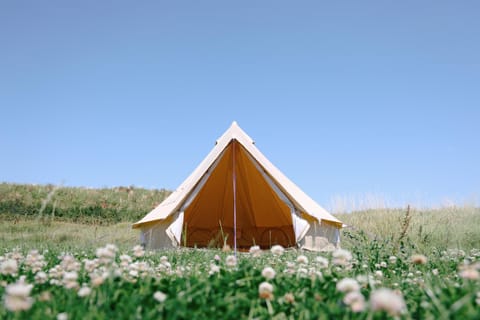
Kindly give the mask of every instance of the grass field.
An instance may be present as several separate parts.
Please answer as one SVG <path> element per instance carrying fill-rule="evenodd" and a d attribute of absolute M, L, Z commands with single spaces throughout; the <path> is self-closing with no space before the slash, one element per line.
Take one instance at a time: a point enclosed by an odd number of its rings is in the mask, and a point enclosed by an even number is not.
<path fill-rule="evenodd" d="M 188 249 L 147 252 L 138 246 L 138 232 L 131 229 L 131 223 L 143 215 L 166 195 L 169 191 L 152 191 L 128 187 L 103 190 L 0 184 L 0 192 L 0 315 L 0 319 L 187 319 L 333 319 L 379 319 L 390 318 L 413 319 L 480 319 L 480 246 L 480 209 L 467 207 L 432 210 L 399 209 L 367 211 L 336 215 L 349 226 L 342 231 L 342 250 L 331 253 L 317 253 L 298 251 L 294 249 L 241 253 L 235 258 L 230 251 Z M 92 211 L 107 219 L 103 222 Z M 129 197 L 137 199 L 133 204 L 128 202 Z"/>

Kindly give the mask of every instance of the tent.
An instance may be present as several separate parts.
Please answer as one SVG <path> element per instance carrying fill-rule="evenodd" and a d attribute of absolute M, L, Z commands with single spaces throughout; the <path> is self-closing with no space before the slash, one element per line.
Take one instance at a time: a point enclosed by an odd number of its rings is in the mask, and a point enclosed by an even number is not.
<path fill-rule="evenodd" d="M 220 247 L 227 243 L 236 249 L 247 249 L 254 245 L 266 248 L 279 244 L 285 247 L 300 247 L 313 250 L 331 250 L 339 246 L 339 231 L 343 224 L 309 197 L 274 166 L 257 148 L 254 142 L 234 121 L 229 129 L 218 139 L 214 148 L 186 180 L 158 206 L 132 226 L 141 230 L 141 242 L 149 249 L 183 246 L 194 247 Z"/>

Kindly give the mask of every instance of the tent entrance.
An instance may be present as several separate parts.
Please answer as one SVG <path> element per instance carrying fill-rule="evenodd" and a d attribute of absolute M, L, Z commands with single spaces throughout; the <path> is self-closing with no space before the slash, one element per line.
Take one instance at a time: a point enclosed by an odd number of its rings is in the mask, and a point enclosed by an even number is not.
<path fill-rule="evenodd" d="M 246 249 L 254 245 L 258 245 L 264 248 L 277 244 L 288 247 L 296 244 L 295 234 L 292 221 L 291 208 L 284 202 L 259 170 L 258 166 L 242 145 L 232 140 L 224 151 L 222 156 L 200 190 L 194 196 L 193 200 L 184 210 L 182 234 L 182 245 L 204 247 L 221 247 L 225 243 L 234 246 L 235 232 L 235 223 L 236 225 L 236 244 L 239 249 Z M 236 200 L 236 212 L 234 212 L 234 193 Z M 232 183 L 234 175 L 236 182 Z"/>

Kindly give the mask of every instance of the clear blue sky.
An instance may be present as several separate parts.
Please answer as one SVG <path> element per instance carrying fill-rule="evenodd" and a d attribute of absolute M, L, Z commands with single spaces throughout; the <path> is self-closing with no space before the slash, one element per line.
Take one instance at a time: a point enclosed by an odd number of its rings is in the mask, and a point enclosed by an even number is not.
<path fill-rule="evenodd" d="M 291 179 L 327 209 L 337 196 L 352 197 L 369 193 L 378 194 L 395 203 L 418 201 L 428 204 L 440 204 L 446 199 L 480 202 L 480 3 L 476 1 L 68 1 L 1 1 L 0 11 L 0 181 L 24 183 L 49 183 L 91 187 L 133 185 L 151 188 L 176 188 L 210 151 L 215 141 L 234 120 L 255 140 L 260 150 Z"/>

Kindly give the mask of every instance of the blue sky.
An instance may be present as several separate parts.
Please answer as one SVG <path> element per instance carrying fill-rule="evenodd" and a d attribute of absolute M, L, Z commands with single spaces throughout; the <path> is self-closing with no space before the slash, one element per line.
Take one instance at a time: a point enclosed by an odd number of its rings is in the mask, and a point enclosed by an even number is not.
<path fill-rule="evenodd" d="M 331 209 L 337 198 L 382 198 L 394 205 L 409 202 L 430 205 L 442 204 L 447 198 L 463 205 L 464 201 L 480 203 L 480 5 L 478 1 L 240 1 L 1 1 L 0 6 L 0 181 L 24 183 L 49 183 L 93 187 L 127 185 L 174 189 L 191 172 L 213 147 L 214 142 L 234 120 L 253 138 L 261 151 L 291 179 L 322 205 Z"/>

